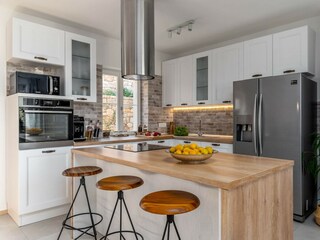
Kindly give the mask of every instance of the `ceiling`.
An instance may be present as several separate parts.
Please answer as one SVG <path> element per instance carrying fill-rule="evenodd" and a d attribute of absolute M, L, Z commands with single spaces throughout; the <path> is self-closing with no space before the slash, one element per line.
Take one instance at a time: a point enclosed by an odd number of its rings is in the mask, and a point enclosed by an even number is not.
<path fill-rule="evenodd" d="M 155 0 L 155 41 L 157 50 L 172 54 L 179 54 L 210 45 L 257 32 L 281 25 L 307 18 L 320 15 L 320 0 Z M 0 4 L 10 8 L 21 7 L 66 20 L 83 25 L 107 36 L 120 39 L 120 0 L 5 0 L 0 0 Z M 168 38 L 167 29 L 191 19 L 196 19 L 192 33 L 184 30 L 180 36 L 174 34 L 172 38 Z"/>

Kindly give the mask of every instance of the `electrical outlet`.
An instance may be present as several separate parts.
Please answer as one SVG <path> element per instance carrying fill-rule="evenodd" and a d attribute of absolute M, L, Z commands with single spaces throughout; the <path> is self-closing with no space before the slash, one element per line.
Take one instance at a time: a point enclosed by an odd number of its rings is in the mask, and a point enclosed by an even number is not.
<path fill-rule="evenodd" d="M 167 127 L 167 124 L 165 123 L 159 123 L 159 128 L 163 128 Z"/>

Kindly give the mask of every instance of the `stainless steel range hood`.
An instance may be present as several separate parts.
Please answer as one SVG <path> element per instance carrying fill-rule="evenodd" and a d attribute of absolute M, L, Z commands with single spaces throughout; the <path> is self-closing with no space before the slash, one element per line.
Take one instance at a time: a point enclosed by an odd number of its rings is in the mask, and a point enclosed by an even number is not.
<path fill-rule="evenodd" d="M 155 60 L 154 49 L 154 0 L 121 0 L 121 39 L 122 57 L 121 62 L 122 66 L 122 77 L 126 79 L 141 80 L 149 80 L 154 78 L 155 73 L 154 64 Z"/>

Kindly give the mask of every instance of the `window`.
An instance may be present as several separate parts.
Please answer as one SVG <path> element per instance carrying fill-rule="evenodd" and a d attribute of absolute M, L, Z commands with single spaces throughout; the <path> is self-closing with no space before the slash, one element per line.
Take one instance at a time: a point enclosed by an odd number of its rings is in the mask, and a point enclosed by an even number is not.
<path fill-rule="evenodd" d="M 120 131 L 137 131 L 138 126 L 139 122 L 140 110 L 139 108 L 140 104 L 140 82 L 132 80 L 122 79 L 119 71 L 104 70 L 103 76 L 103 80 L 102 87 L 103 85 L 102 103 L 103 111 L 102 109 L 103 117 L 103 130 Z"/>

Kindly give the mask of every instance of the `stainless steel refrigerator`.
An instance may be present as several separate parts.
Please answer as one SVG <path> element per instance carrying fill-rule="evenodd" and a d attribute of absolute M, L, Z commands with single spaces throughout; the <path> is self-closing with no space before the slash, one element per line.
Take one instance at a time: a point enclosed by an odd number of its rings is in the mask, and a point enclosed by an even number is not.
<path fill-rule="evenodd" d="M 294 208 L 294 219 L 298 221 L 303 221 L 314 210 L 314 200 L 315 188 L 314 183 L 311 178 L 307 173 L 304 166 L 303 153 L 311 150 L 312 140 L 311 136 L 316 130 L 316 116 L 317 84 L 302 74 L 291 74 L 289 75 L 279 76 L 237 81 L 233 83 L 234 105 L 234 153 L 252 155 L 275 158 L 294 160 L 293 180 Z"/>

